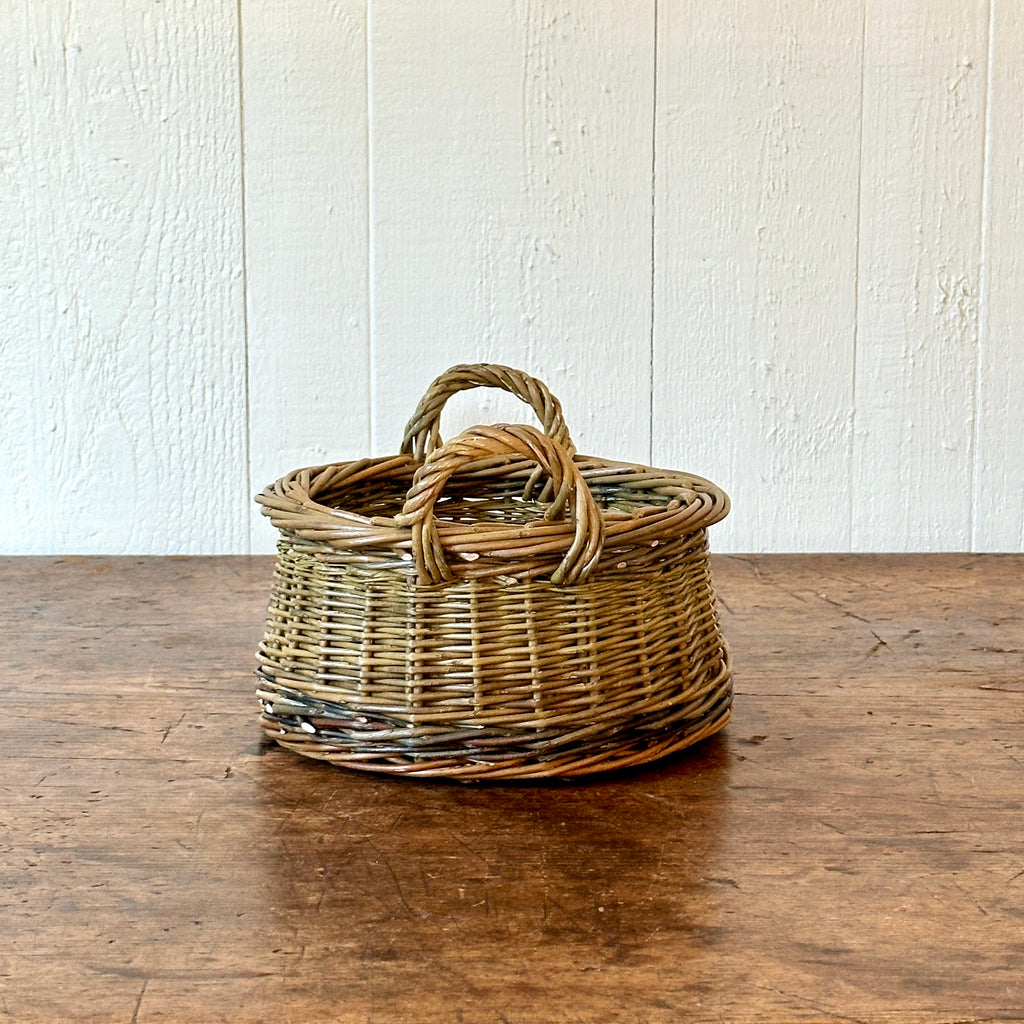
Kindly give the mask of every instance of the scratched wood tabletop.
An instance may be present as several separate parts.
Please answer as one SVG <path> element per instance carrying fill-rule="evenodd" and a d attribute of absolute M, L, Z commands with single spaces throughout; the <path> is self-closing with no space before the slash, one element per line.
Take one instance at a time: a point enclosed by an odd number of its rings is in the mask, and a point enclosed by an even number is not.
<path fill-rule="evenodd" d="M 0 1017 L 1 1021 L 270 1022 L 549 1024 L 575 1022 L 1024 1021 L 1024 556 L 716 556 L 712 565 L 735 661 L 736 714 L 725 732 L 682 756 L 646 769 L 569 784 L 467 785 L 396 780 L 348 772 L 288 754 L 260 738 L 251 673 L 273 566 L 269 559 L 0 559 Z"/>

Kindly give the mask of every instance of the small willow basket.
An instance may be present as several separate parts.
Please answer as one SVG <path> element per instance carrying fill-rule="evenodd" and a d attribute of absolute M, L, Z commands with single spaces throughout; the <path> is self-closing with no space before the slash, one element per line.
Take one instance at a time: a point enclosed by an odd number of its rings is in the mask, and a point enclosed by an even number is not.
<path fill-rule="evenodd" d="M 296 470 L 256 497 L 281 534 L 266 632 L 257 654 L 262 726 L 281 746 L 352 768 L 407 775 L 494 779 L 564 777 L 642 764 L 686 747 L 722 728 L 729 719 L 732 695 L 728 649 L 720 633 L 707 555 L 706 529 L 729 512 L 726 493 L 700 477 L 576 455 L 557 401 L 540 381 L 507 367 L 483 364 L 456 366 L 433 382 L 407 427 L 400 455 Z M 521 425 L 480 426 L 442 444 L 439 431 L 440 411 L 451 394 L 479 385 L 507 389 L 533 407 L 544 429 Z"/>

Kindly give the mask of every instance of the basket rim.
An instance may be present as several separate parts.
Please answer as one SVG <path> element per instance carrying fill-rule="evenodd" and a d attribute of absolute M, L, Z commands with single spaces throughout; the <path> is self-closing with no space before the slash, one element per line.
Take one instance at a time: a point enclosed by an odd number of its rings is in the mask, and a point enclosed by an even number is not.
<path fill-rule="evenodd" d="M 412 527 L 398 525 L 392 515 L 370 516 L 319 502 L 314 495 L 339 474 L 347 473 L 349 483 L 391 471 L 408 471 L 410 476 L 423 464 L 409 454 L 324 463 L 292 470 L 262 490 L 254 499 L 277 530 L 341 550 L 370 547 L 411 547 Z M 641 477 L 647 487 L 658 486 L 679 488 L 685 501 L 673 500 L 666 505 L 639 505 L 631 512 L 601 508 L 608 540 L 618 546 L 634 542 L 647 543 L 642 534 L 687 534 L 716 524 L 728 515 L 731 502 L 723 488 L 696 474 L 647 466 L 637 462 L 625 462 L 577 454 L 572 457 L 586 483 L 628 482 L 630 477 Z M 454 552 L 469 552 L 509 533 L 508 523 L 441 523 L 437 531 Z M 515 531 L 551 541 L 572 535 L 572 523 L 539 521 L 514 527 Z M 530 463 L 513 457 L 494 460 L 508 474 L 531 469 Z"/>

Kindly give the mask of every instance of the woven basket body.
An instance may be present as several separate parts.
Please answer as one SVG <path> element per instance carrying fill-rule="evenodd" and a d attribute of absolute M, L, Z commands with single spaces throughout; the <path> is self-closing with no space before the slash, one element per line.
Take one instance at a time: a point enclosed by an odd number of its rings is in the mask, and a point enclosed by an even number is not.
<path fill-rule="evenodd" d="M 724 492 L 697 477 L 575 455 L 556 402 L 539 382 L 506 367 L 460 366 L 437 379 L 409 424 L 401 456 L 298 470 L 268 488 L 257 498 L 281 533 L 266 632 L 257 656 L 262 727 L 278 742 L 298 752 L 350 767 L 407 775 L 488 778 L 565 777 L 640 764 L 683 748 L 720 729 L 729 718 L 732 694 L 728 651 L 720 632 L 708 565 L 706 528 L 729 511 Z M 436 426 L 443 402 L 458 389 L 494 385 L 515 392 L 535 408 L 545 431 L 521 425 L 475 428 L 442 445 Z"/>

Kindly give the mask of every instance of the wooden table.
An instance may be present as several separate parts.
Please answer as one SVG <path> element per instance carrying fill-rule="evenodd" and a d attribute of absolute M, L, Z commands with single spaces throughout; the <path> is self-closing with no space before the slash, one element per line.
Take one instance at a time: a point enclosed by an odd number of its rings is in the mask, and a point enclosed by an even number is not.
<path fill-rule="evenodd" d="M 736 714 L 724 733 L 666 764 L 584 783 L 469 786 L 361 776 L 298 757 L 261 741 L 250 677 L 273 565 L 269 559 L 0 559 L 0 791 L 0 1021 L 462 1022 L 468 1024 L 602 1022 L 936 1021 L 1024 1019 L 1024 556 L 717 556 L 712 564 L 735 657 Z"/>

